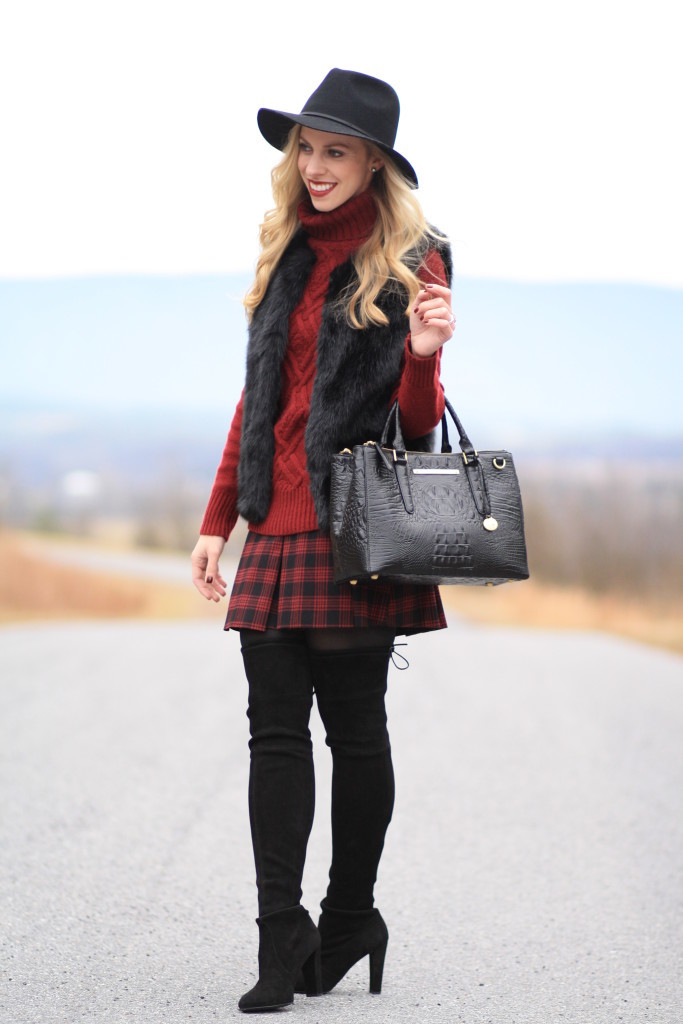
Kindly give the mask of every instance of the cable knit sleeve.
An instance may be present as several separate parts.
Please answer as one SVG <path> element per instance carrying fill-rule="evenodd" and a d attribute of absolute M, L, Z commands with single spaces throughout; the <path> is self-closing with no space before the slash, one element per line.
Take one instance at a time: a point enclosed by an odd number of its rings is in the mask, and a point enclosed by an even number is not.
<path fill-rule="evenodd" d="M 444 395 L 440 380 L 441 348 L 432 357 L 424 358 L 413 355 L 410 343 L 410 335 L 407 336 L 405 347 L 400 382 L 392 398 L 392 403 L 398 397 L 403 431 L 406 438 L 415 438 L 425 436 L 440 422 L 444 409 Z M 447 284 L 446 274 L 441 257 L 436 250 L 430 250 L 418 274 L 419 279 L 427 283 Z"/>
<path fill-rule="evenodd" d="M 229 431 L 221 462 L 218 468 L 208 503 L 200 529 L 200 534 L 214 536 L 222 536 L 227 540 L 238 519 L 237 504 L 237 470 L 239 461 L 244 392 L 241 394 Z"/>

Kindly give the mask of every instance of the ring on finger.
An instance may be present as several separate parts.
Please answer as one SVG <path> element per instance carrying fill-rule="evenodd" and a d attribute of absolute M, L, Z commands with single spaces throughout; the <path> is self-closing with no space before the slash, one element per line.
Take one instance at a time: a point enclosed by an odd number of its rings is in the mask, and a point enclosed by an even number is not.
<path fill-rule="evenodd" d="M 456 320 L 455 316 L 452 313 L 448 321 L 448 326 L 452 328 L 455 324 Z"/>

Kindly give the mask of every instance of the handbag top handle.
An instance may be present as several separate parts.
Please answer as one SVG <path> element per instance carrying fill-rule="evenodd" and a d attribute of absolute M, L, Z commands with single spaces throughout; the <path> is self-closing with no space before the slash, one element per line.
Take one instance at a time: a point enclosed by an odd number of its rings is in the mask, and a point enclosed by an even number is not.
<path fill-rule="evenodd" d="M 391 409 L 384 428 L 381 439 L 382 446 L 390 447 L 400 451 L 405 451 L 406 447 L 401 428 L 398 400 L 396 400 Z M 445 406 L 453 420 L 458 431 L 460 447 L 465 457 L 466 462 L 476 461 L 477 454 L 456 413 L 450 402 L 445 397 Z M 446 413 L 444 410 L 441 423 L 442 438 L 441 443 L 441 453 L 450 453 L 452 449 L 449 440 Z"/>

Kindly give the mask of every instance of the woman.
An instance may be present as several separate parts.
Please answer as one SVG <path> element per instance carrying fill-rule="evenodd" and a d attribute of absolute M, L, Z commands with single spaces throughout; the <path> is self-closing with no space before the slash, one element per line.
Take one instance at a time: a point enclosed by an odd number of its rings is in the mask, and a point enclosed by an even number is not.
<path fill-rule="evenodd" d="M 250 751 L 249 806 L 259 905 L 259 981 L 238 1003 L 243 1011 L 263 1011 L 292 1003 L 294 991 L 328 992 L 360 958 L 370 955 L 370 991 L 380 992 L 388 931 L 373 901 L 373 890 L 394 799 L 394 782 L 384 702 L 388 662 L 395 636 L 445 627 L 438 589 L 381 582 L 334 585 L 328 526 L 330 458 L 341 449 L 380 436 L 392 402 L 398 397 L 404 433 L 413 446 L 425 446 L 445 407 L 439 379 L 440 348 L 452 335 L 455 320 L 450 306 L 450 252 L 445 239 L 427 225 L 412 191 L 418 182 L 411 164 L 393 149 L 399 114 L 398 98 L 389 84 L 359 73 L 333 69 L 298 114 L 261 108 L 257 120 L 263 137 L 285 155 L 272 173 L 275 208 L 265 216 L 255 280 L 245 300 L 250 326 L 246 379 L 192 558 L 194 583 L 205 598 L 217 601 L 227 593 L 218 558 L 240 513 L 251 525 L 231 595 L 225 629 L 239 629 L 249 692 Z M 309 722 L 314 692 L 333 757 L 331 877 L 317 929 L 300 903 L 305 854 L 314 813 L 314 778 Z"/>

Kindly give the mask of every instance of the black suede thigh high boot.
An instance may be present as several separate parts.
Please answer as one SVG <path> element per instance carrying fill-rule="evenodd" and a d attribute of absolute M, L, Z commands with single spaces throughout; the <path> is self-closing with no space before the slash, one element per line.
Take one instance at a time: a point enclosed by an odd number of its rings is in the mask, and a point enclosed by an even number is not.
<path fill-rule="evenodd" d="M 315 793 L 309 720 L 312 703 L 312 685 L 308 649 L 300 636 L 269 632 L 264 635 L 242 631 L 242 652 L 249 688 L 250 751 L 249 808 L 259 905 L 259 982 L 239 1000 L 239 1009 L 250 1012 L 279 1008 L 293 1002 L 295 979 L 303 969 L 307 994 L 320 994 L 320 941 L 318 931 L 299 901 L 307 846 L 313 820 Z"/>
<path fill-rule="evenodd" d="M 332 802 L 332 860 L 329 885 L 319 922 L 322 945 L 323 992 L 330 991 L 356 962 L 366 955 L 370 956 L 370 992 L 380 993 L 388 932 L 379 911 L 373 907 L 373 891 L 386 833 L 392 815 L 394 800 L 394 778 L 385 707 L 388 662 L 392 648 L 387 646 L 327 652 L 311 651 L 311 662 L 317 702 L 333 757 Z"/>

